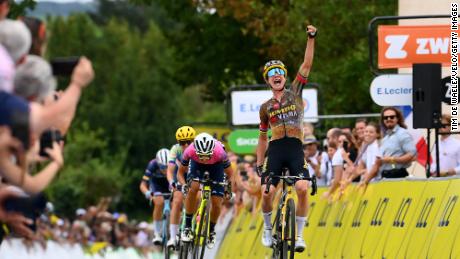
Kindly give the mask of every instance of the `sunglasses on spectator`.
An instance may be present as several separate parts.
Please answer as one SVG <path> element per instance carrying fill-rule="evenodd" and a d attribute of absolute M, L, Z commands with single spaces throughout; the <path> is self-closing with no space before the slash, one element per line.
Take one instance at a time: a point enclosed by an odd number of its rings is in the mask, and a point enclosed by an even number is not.
<path fill-rule="evenodd" d="M 383 116 L 383 119 L 386 120 L 391 119 L 395 119 L 396 117 L 396 115 L 391 115 L 387 116 Z"/>
<path fill-rule="evenodd" d="M 284 70 L 283 70 L 279 68 L 274 68 L 270 70 L 269 70 L 267 74 L 268 77 L 271 77 L 277 75 L 275 74 L 283 75 L 284 77 L 285 73 Z"/>
<path fill-rule="evenodd" d="M 186 140 L 182 141 L 179 141 L 179 145 L 183 146 L 187 145 L 190 145 L 192 142 L 192 140 Z"/>

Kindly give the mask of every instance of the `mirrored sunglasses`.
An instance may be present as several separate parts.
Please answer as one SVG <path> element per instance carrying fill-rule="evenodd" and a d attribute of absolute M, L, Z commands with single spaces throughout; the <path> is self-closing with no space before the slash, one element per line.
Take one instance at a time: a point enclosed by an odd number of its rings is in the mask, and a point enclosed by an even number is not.
<path fill-rule="evenodd" d="M 271 77 L 276 75 L 277 74 L 284 76 L 285 75 L 285 71 L 279 68 L 274 68 L 270 70 L 269 70 L 267 74 L 268 77 Z"/>

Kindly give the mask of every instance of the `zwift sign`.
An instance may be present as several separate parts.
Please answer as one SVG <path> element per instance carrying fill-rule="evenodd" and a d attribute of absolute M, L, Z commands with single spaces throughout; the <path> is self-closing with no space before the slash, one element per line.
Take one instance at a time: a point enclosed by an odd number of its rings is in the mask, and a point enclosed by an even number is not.
<path fill-rule="evenodd" d="M 381 69 L 396 68 L 411 67 L 415 63 L 441 63 L 445 66 L 450 66 L 450 25 L 444 25 L 403 26 L 387 25 L 382 25 L 378 27 L 378 67 Z"/>

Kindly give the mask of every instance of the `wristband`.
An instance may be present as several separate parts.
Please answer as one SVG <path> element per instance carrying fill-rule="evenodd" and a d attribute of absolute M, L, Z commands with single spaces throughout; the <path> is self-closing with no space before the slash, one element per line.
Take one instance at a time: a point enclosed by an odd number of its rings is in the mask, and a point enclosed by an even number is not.
<path fill-rule="evenodd" d="M 308 32 L 308 37 L 311 38 L 315 38 L 317 34 L 317 31 L 313 32 Z"/>

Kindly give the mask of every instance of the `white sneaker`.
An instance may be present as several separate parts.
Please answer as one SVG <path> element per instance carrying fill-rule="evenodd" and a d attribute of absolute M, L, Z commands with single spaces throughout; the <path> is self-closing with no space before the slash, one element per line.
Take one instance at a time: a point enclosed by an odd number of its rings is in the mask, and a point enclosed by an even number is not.
<path fill-rule="evenodd" d="M 300 252 L 300 253 L 304 251 L 306 247 L 306 244 L 302 236 L 297 236 L 297 238 L 295 242 L 295 250 L 296 252 Z"/>
<path fill-rule="evenodd" d="M 162 237 L 159 235 L 158 235 L 155 233 L 153 238 L 152 241 L 153 244 L 159 246 L 162 244 Z"/>
<path fill-rule="evenodd" d="M 215 232 L 211 232 L 208 237 L 207 242 L 207 248 L 209 249 L 213 249 L 213 248 L 215 244 L 216 233 Z"/>
<path fill-rule="evenodd" d="M 176 237 L 171 237 L 167 242 L 167 247 L 170 248 L 175 248 L 176 244 L 177 244 Z"/>
<path fill-rule="evenodd" d="M 264 231 L 262 237 L 262 242 L 263 246 L 267 247 L 271 247 L 273 243 L 272 233 L 272 229 L 264 229 Z"/>
<path fill-rule="evenodd" d="M 189 228 L 185 228 L 182 233 L 181 238 L 182 241 L 185 242 L 191 242 L 193 239 L 193 234 L 191 229 Z"/>

